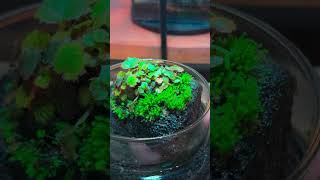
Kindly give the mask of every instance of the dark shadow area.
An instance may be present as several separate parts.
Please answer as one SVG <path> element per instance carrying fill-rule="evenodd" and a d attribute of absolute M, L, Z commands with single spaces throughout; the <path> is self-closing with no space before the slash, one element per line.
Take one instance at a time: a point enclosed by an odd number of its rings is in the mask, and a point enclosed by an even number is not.
<path fill-rule="evenodd" d="M 320 65 L 320 55 L 318 51 L 318 45 L 320 41 L 320 25 L 318 21 L 320 17 L 320 12 L 319 8 L 295 7 L 260 7 L 237 5 L 233 5 L 233 7 L 241 11 L 251 15 L 269 24 L 281 33 L 287 38 L 295 44 L 307 57 L 311 61 L 312 65 Z"/>
<path fill-rule="evenodd" d="M 33 4 L 34 3 L 41 2 L 41 0 L 11 0 L 9 1 L 5 1 L 1 3 L 0 10 L 0 14 L 2 14 L 12 10 L 15 10 L 22 7 Z"/>

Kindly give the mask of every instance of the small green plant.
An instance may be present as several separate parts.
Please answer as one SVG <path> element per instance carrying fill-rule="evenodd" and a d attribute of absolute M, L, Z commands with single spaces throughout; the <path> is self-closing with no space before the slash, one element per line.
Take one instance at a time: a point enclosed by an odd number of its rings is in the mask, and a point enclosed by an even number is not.
<path fill-rule="evenodd" d="M 146 60 L 128 57 L 121 65 L 121 66 L 124 71 L 119 71 L 112 87 L 111 106 L 112 112 L 121 120 L 128 118 L 142 118 L 146 121 L 154 121 L 162 115 L 168 110 L 183 110 L 192 97 L 192 93 L 191 82 L 193 78 L 189 73 L 185 72 L 183 68 L 176 65 L 168 66 L 159 60 Z"/>
<path fill-rule="evenodd" d="M 261 46 L 245 35 L 237 36 L 229 34 L 235 30 L 234 24 L 231 20 L 216 17 L 214 20 L 216 20 L 215 32 L 212 36 L 211 55 L 212 53 L 211 62 L 211 98 L 213 103 L 211 113 L 211 144 L 216 151 L 223 154 L 230 153 L 238 142 L 247 136 L 250 131 L 255 128 L 261 111 L 259 88 L 257 78 L 254 73 L 254 70 L 266 53 Z"/>
<path fill-rule="evenodd" d="M 0 134 L 6 145 L 7 155 L 6 163 L 23 168 L 27 176 L 22 178 L 39 180 L 52 179 L 86 179 L 89 174 L 102 174 L 107 180 L 109 164 L 109 121 L 108 116 L 110 111 L 109 102 L 110 83 L 109 74 L 109 0 L 44 0 L 36 13 L 36 17 L 40 22 L 55 25 L 55 31 L 48 32 L 35 30 L 27 35 L 22 43 L 18 75 L 2 84 L 0 90 L 2 98 L 9 94 L 13 94 L 13 98 L 8 98 L 5 103 L 0 105 Z"/>

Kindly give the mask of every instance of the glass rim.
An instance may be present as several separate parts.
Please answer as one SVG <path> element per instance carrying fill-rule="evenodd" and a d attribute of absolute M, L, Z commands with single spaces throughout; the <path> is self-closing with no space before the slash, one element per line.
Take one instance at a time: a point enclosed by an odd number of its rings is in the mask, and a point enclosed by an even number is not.
<path fill-rule="evenodd" d="M 308 79 L 312 81 L 311 84 L 315 92 L 315 101 L 316 109 L 320 108 L 320 96 L 318 92 L 320 92 L 320 87 L 318 82 L 320 82 L 319 76 L 313 70 L 311 65 L 308 60 L 302 52 L 290 41 L 280 33 L 276 30 L 266 23 L 252 16 L 246 14 L 230 7 L 216 3 L 213 3 L 212 6 L 215 9 L 223 13 L 227 13 L 235 17 L 239 18 L 243 20 L 247 23 L 252 25 L 260 30 L 265 33 L 270 37 L 280 43 L 283 48 L 285 48 L 290 55 L 299 66 L 300 70 Z M 301 160 L 293 170 L 293 172 L 288 175 L 287 179 L 296 179 L 302 178 L 320 147 L 320 124 L 319 120 L 320 112 L 318 109 L 317 112 L 314 112 L 313 115 L 314 120 L 317 121 L 316 128 L 314 133 L 311 137 L 311 142 L 308 146 L 306 151 L 303 156 Z"/>
<path fill-rule="evenodd" d="M 142 137 L 144 138 L 130 137 L 112 134 L 110 132 L 110 140 L 122 141 L 131 142 L 141 142 L 159 140 L 167 138 L 171 138 L 179 136 L 179 135 L 187 133 L 196 127 L 197 127 L 198 124 L 204 120 L 210 109 L 210 91 L 209 84 L 205 78 L 202 75 L 192 68 L 188 66 L 181 63 L 168 60 L 159 59 L 147 58 L 140 58 L 143 60 L 149 61 L 158 60 L 162 61 L 165 63 L 170 63 L 178 65 L 189 70 L 194 74 L 191 75 L 198 77 L 208 91 L 209 93 L 208 98 L 209 96 L 208 101 L 204 110 L 201 114 L 202 115 L 198 117 L 196 121 L 184 128 L 174 133 L 161 136 L 151 137 Z M 118 63 L 110 66 L 110 71 L 115 70 L 115 69 L 120 67 L 122 63 Z M 110 112 L 111 114 L 111 109 Z"/>

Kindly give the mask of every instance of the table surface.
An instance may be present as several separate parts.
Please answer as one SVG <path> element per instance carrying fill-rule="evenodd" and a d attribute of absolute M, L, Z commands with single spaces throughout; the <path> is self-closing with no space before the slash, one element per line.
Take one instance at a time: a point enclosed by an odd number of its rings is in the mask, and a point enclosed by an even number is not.
<path fill-rule="evenodd" d="M 161 58 L 160 34 L 142 28 L 133 23 L 131 19 L 131 0 L 111 0 L 110 3 L 111 10 L 110 17 L 110 55 L 111 59 L 116 59 L 120 60 L 132 56 L 142 58 Z M 168 49 L 168 59 L 185 63 L 200 64 L 210 64 L 210 33 L 204 33 L 206 34 L 184 36 L 180 35 L 168 35 L 167 39 Z"/>

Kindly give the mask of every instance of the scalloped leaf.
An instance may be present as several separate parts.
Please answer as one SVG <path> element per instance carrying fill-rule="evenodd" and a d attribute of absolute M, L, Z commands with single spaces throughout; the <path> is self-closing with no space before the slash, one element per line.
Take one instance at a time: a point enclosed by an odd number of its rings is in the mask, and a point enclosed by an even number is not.
<path fill-rule="evenodd" d="M 132 57 L 128 57 L 121 65 L 122 68 L 125 69 L 129 69 L 137 67 L 140 61 L 140 59 L 138 58 Z"/>
<path fill-rule="evenodd" d="M 54 69 L 57 73 L 62 74 L 66 80 L 76 80 L 80 74 L 84 71 L 85 65 L 85 54 L 82 47 L 80 43 L 74 42 L 70 42 L 72 43 L 67 43 L 62 45 L 58 50 L 54 59 L 53 65 Z"/>
<path fill-rule="evenodd" d="M 139 69 L 143 70 L 147 70 L 148 66 L 148 63 L 145 61 L 140 61 L 138 64 Z"/>
<path fill-rule="evenodd" d="M 109 33 L 106 31 L 102 29 L 99 29 L 92 31 L 84 35 L 82 40 L 85 45 L 89 47 L 95 46 L 97 43 L 101 43 L 108 44 L 109 42 Z"/>
<path fill-rule="evenodd" d="M 174 79 L 175 78 L 175 74 L 173 72 L 166 69 L 163 69 L 162 73 L 166 76 L 170 78 L 170 79 Z"/>
<path fill-rule="evenodd" d="M 140 86 L 138 88 L 139 94 L 143 94 L 147 91 L 149 87 L 147 82 L 142 82 Z"/>
<path fill-rule="evenodd" d="M 151 71 L 155 71 L 157 68 L 154 64 L 148 63 L 148 70 Z"/>
<path fill-rule="evenodd" d="M 127 78 L 127 84 L 131 87 L 135 87 L 139 81 L 139 79 L 135 76 L 133 75 L 129 75 Z"/>
<path fill-rule="evenodd" d="M 46 64 L 50 64 L 53 62 L 54 58 L 55 55 L 61 45 L 63 44 L 71 41 L 70 32 L 66 31 L 57 31 L 52 37 L 48 45 L 47 51 L 45 51 L 44 57 L 42 60 L 42 62 Z"/>
<path fill-rule="evenodd" d="M 22 48 L 26 49 L 27 48 L 37 49 L 41 50 L 47 47 L 50 40 L 50 35 L 48 33 L 35 30 L 27 35 L 25 39 L 23 40 L 22 44 Z"/>
<path fill-rule="evenodd" d="M 88 13 L 89 8 L 89 4 L 88 0 L 44 0 L 44 1 L 41 5 L 36 14 L 36 18 L 37 18 L 41 21 L 47 23 L 58 23 L 71 20 L 76 19 Z"/>

